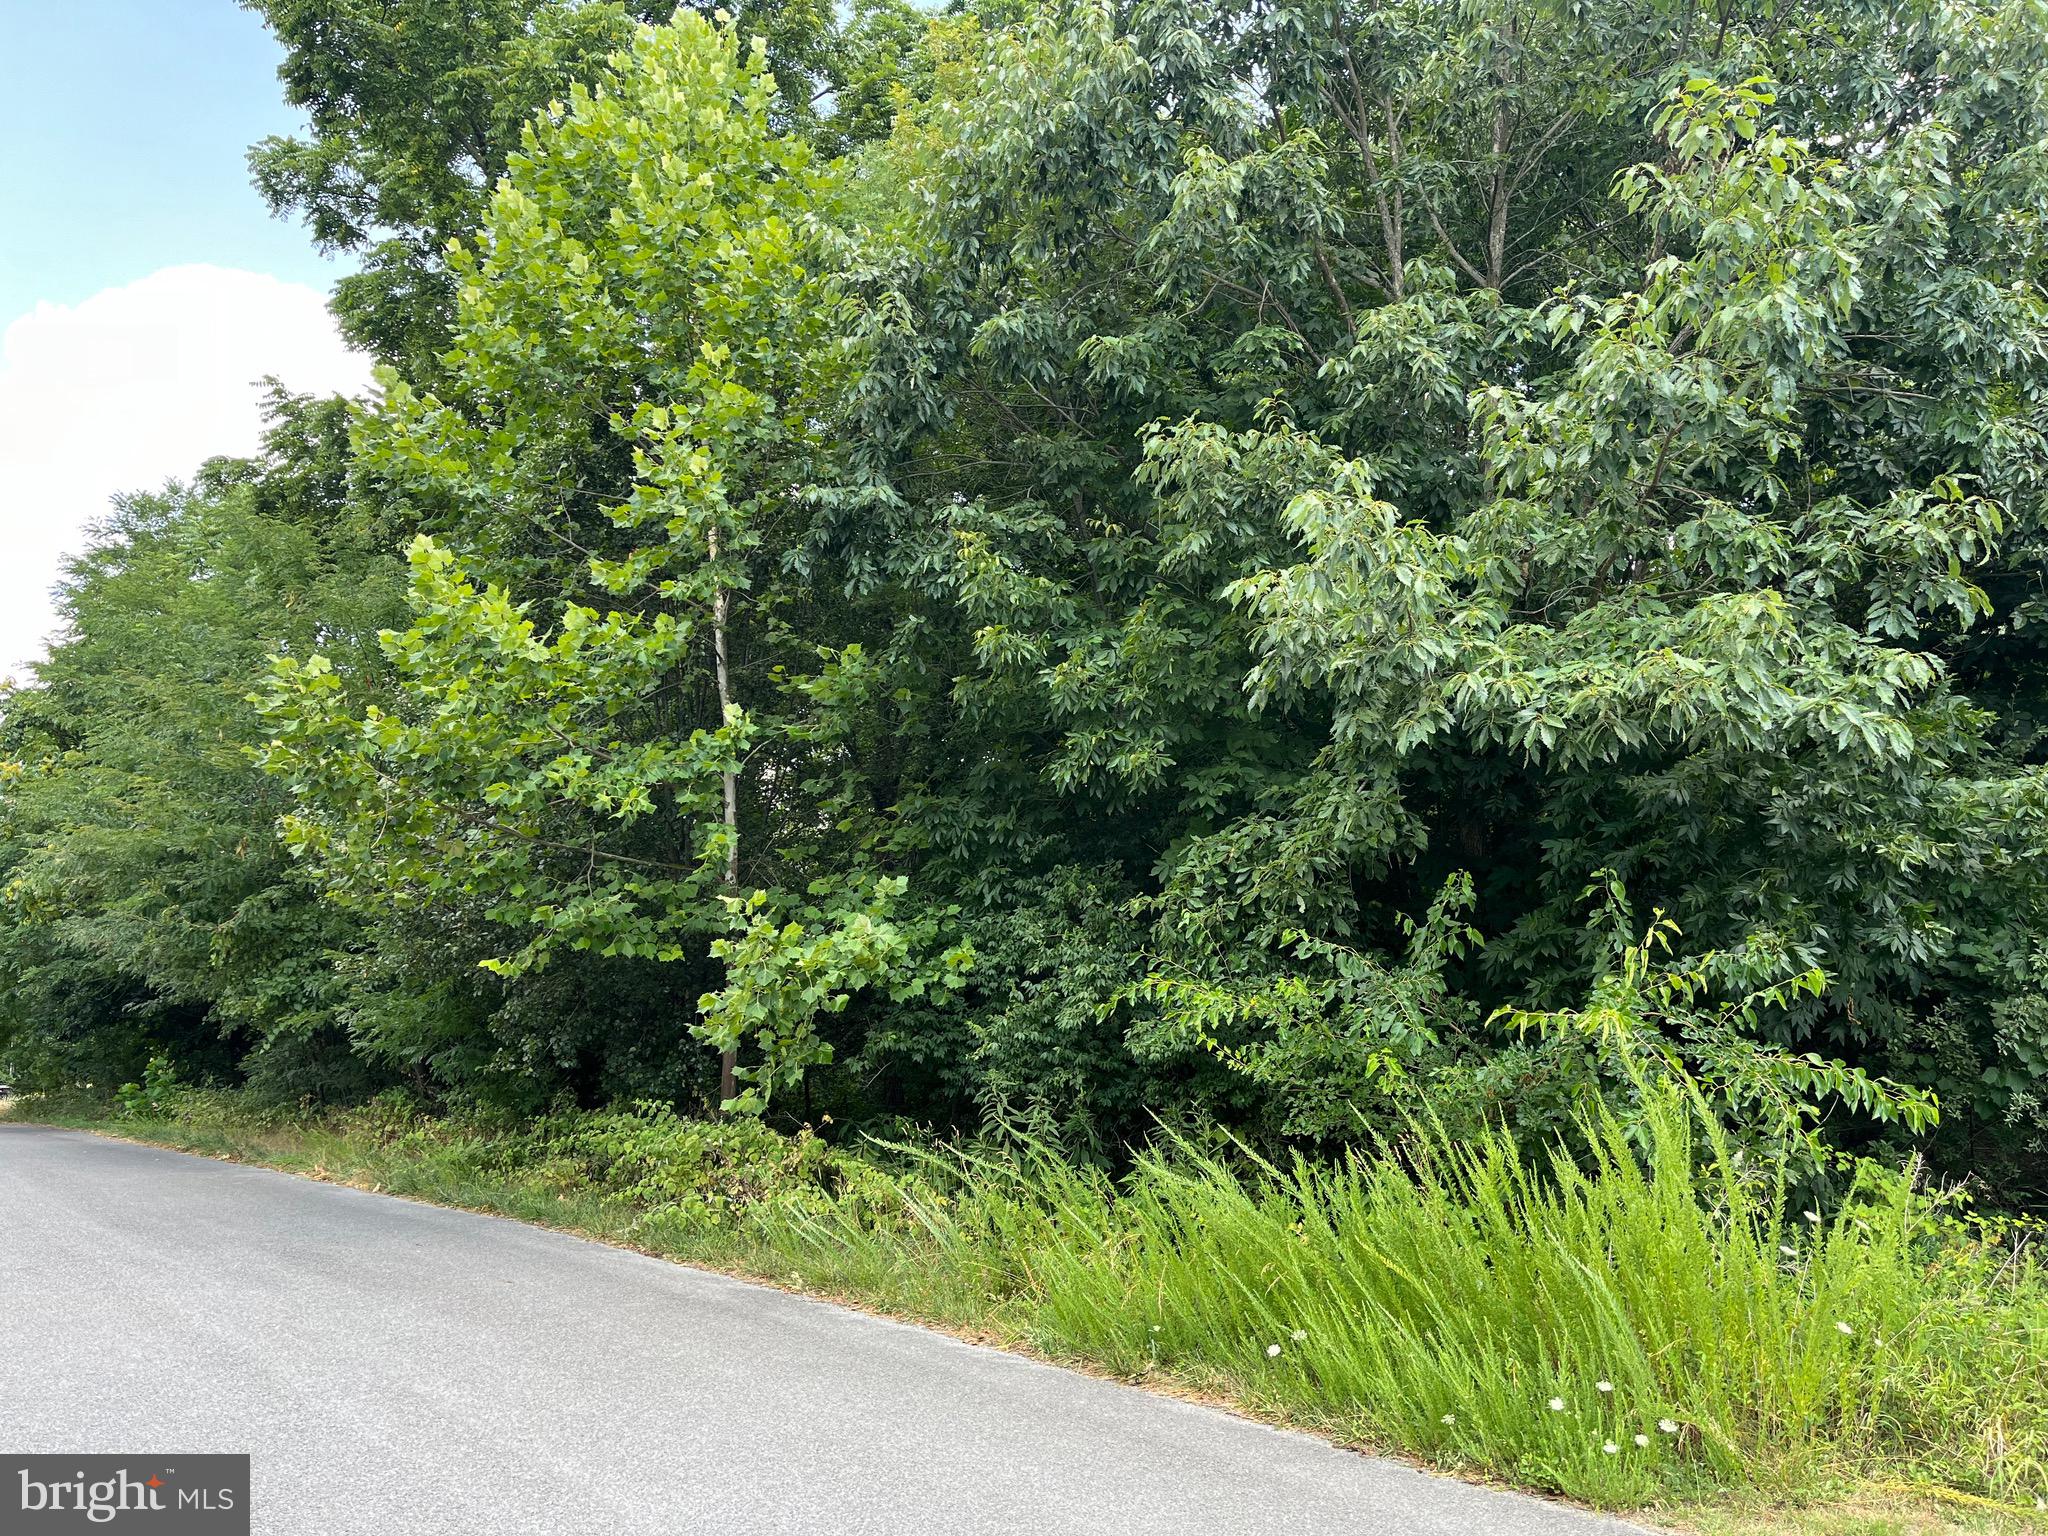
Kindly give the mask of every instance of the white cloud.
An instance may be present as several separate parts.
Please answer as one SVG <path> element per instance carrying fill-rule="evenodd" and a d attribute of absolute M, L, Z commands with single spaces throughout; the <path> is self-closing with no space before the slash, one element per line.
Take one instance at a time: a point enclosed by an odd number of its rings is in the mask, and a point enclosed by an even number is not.
<path fill-rule="evenodd" d="M 117 492 L 156 489 L 168 478 L 188 478 L 209 456 L 249 454 L 260 445 L 262 378 L 273 374 L 295 391 L 359 393 L 369 385 L 370 360 L 344 346 L 318 290 L 257 273 L 203 265 L 170 267 L 70 307 L 44 304 L 13 322 L 0 337 L 0 632 L 0 677 L 38 659 L 55 620 L 50 594 L 65 556 L 82 548 L 87 530 Z"/>

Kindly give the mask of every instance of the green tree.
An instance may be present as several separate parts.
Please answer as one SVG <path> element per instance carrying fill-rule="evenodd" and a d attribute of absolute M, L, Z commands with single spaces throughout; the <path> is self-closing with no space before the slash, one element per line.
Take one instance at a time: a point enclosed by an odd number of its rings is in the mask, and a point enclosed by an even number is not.
<path fill-rule="evenodd" d="M 803 557 L 859 593 L 865 686 L 852 708 L 888 712 L 863 767 L 925 883 L 1000 905 L 1046 867 L 1110 859 L 1154 916 L 1157 953 L 1223 975 L 1263 965 L 1286 933 L 1388 951 L 1453 870 L 1471 870 L 1485 948 L 1450 971 L 1462 996 L 1554 1006 L 1584 993 L 1605 960 L 1578 907 L 1593 873 L 1610 869 L 1705 953 L 1765 952 L 1828 983 L 1755 1028 L 1908 1079 L 1964 1014 L 1983 1020 L 1948 1074 L 1976 1085 L 2023 1075 L 2045 923 L 2040 745 L 1987 706 L 2038 719 L 2019 671 L 2043 525 L 2042 99 L 2043 35 L 2036 6 L 1562 7 L 1507 0 L 1458 10 L 1406 5 L 1055 7 L 985 39 L 871 162 L 876 198 L 849 277 L 861 374 L 850 396 L 861 469 L 826 496 Z M 1980 1131 L 2029 1101 L 1970 1087 Z"/>
<path fill-rule="evenodd" d="M 345 1039 L 346 991 L 331 961 L 361 937 L 290 864 L 272 830 L 285 798 L 247 759 L 259 729 L 244 700 L 275 652 L 305 653 L 317 642 L 365 673 L 375 630 L 396 609 L 398 563 L 371 551 L 336 514 L 334 471 L 346 429 L 341 404 L 277 396 L 264 458 L 210 463 L 190 486 L 124 499 L 69 570 L 61 593 L 61 631 L 33 680 L 0 698 L 0 996 L 0 1026 L 18 1063 L 41 1081 L 130 1079 L 155 1047 L 217 1077 L 251 1069 L 275 1092 L 344 1094 L 367 1080 Z"/>
<path fill-rule="evenodd" d="M 817 453 L 831 370 L 830 299 L 819 272 L 820 207 L 833 184 L 802 140 L 776 132 L 766 52 L 733 31 L 684 14 L 672 27 L 642 33 L 598 93 L 580 88 L 530 126 L 476 243 L 451 258 L 461 289 L 445 399 L 387 378 L 387 399 L 357 436 L 364 461 L 426 502 L 450 507 L 468 558 L 516 583 L 560 569 L 529 554 L 535 529 L 583 555 L 581 582 L 519 603 L 502 584 L 472 582 L 452 550 L 423 535 L 412 547 L 411 627 L 383 638 L 401 684 L 398 707 L 359 717 L 327 659 L 282 657 L 263 711 L 274 734 L 265 765 L 290 780 L 301 809 L 285 819 L 286 840 L 345 898 L 379 907 L 469 904 L 519 936 L 489 967 L 516 979 L 564 950 L 698 967 L 746 881 L 774 889 L 789 857 L 780 839 L 742 836 L 741 775 L 758 825 L 788 796 L 787 762 L 758 754 L 767 735 L 789 735 L 776 717 L 774 552 Z M 804 1040 L 815 1005 L 757 1022 L 764 1062 L 740 1064 L 737 1021 L 760 1003 L 713 1010 L 708 1032 L 724 1052 L 720 1098 L 754 1103 L 817 1054 Z M 879 905 L 894 887 L 875 885 L 861 908 L 829 919 L 825 939 L 795 923 L 773 929 L 839 974 L 879 980 L 904 954 Z M 766 967 L 761 933 L 744 922 L 729 954 Z"/>

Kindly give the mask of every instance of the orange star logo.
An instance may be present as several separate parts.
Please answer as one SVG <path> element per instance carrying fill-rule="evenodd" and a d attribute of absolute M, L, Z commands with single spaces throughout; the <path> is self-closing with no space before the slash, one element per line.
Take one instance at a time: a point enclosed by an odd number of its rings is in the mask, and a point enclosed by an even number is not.
<path fill-rule="evenodd" d="M 146 1486 L 153 1488 L 158 1488 L 162 1486 L 161 1480 L 153 1474 L 151 1478 L 147 1482 Z"/>

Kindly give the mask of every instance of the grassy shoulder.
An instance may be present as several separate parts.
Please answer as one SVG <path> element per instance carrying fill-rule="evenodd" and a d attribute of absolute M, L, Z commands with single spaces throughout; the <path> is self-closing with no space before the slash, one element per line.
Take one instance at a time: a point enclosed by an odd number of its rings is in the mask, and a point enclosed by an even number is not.
<path fill-rule="evenodd" d="M 1901 1179 L 1874 1177 L 1825 1225 L 1791 1216 L 1727 1158 L 1698 1158 L 1705 1127 L 1676 1097 L 1653 1113 L 1646 1147 L 1612 1133 L 1583 1163 L 1530 1169 L 1508 1143 L 1404 1146 L 1400 1157 L 1268 1168 L 1181 1148 L 1144 1159 L 1120 1181 L 1025 1150 L 879 1146 L 853 1151 L 746 1122 L 685 1121 L 658 1107 L 556 1116 L 516 1125 L 422 1116 L 392 1102 L 314 1115 L 266 1114 L 231 1096 L 179 1091 L 115 1108 L 94 1100 L 18 1102 L 11 1113 L 531 1221 L 879 1310 L 1166 1390 L 1223 1399 L 1244 1412 L 1459 1473 L 1528 1487 L 1698 1530 L 1873 1536 L 2048 1530 L 2048 1276 L 2026 1245 L 1954 1222 Z"/>

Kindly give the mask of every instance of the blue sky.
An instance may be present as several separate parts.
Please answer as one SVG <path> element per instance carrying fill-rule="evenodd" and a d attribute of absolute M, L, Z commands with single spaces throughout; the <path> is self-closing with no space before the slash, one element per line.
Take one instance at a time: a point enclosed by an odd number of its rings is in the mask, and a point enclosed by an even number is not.
<path fill-rule="evenodd" d="M 325 305 L 342 265 L 317 253 L 296 220 L 275 220 L 249 182 L 245 150 L 260 138 L 301 128 L 274 74 L 282 53 L 257 16 L 229 0 L 0 0 L 0 549 L 0 679 L 31 667 L 60 618 L 51 591 L 115 496 L 187 477 L 209 456 L 253 452 L 261 430 L 261 380 L 270 375 L 305 393 L 359 392 L 367 386 L 368 362 L 342 345 Z"/>
<path fill-rule="evenodd" d="M 42 301 L 73 305 L 100 290 L 179 263 L 202 262 L 263 272 L 325 288 L 341 268 L 316 253 L 297 221 L 273 219 L 247 178 L 245 148 L 267 134 L 297 132 L 303 124 L 284 103 L 275 73 L 282 53 L 257 15 L 228 0 L 0 0 L 0 326 Z"/>

